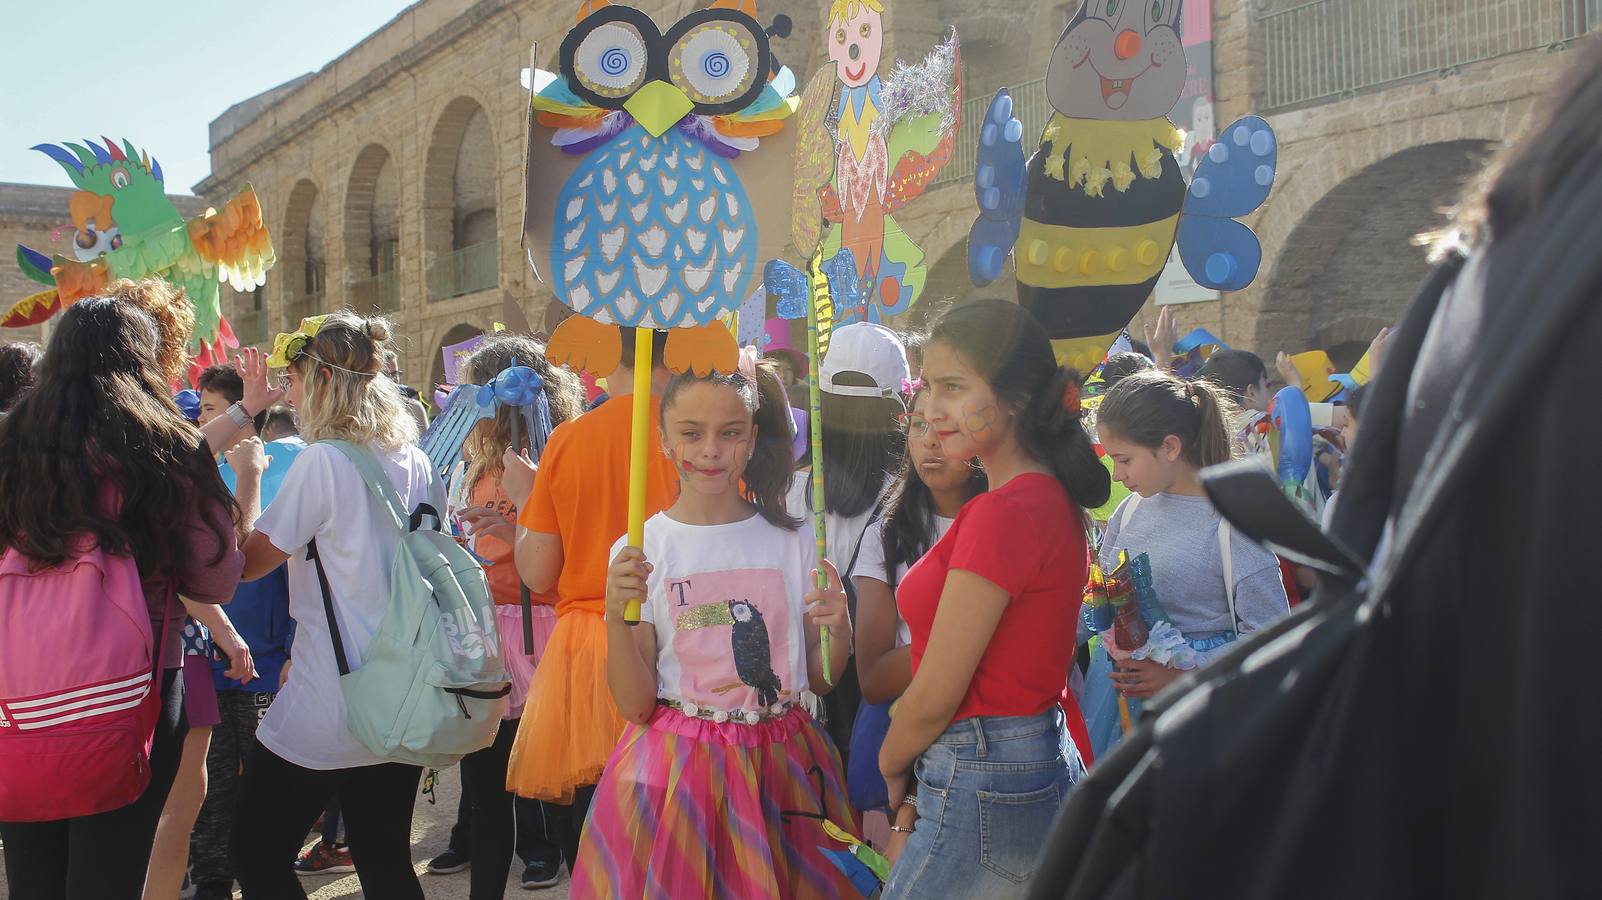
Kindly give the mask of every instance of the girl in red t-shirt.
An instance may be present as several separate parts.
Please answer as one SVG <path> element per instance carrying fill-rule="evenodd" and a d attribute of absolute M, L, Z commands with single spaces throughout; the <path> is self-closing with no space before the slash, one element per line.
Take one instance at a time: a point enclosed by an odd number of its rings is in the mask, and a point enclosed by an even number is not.
<path fill-rule="evenodd" d="M 923 376 L 931 391 L 927 418 L 948 458 L 979 457 L 990 479 L 990 490 L 967 503 L 946 535 L 906 574 L 897 591 L 898 609 L 910 628 L 912 681 L 900 700 L 879 756 L 898 830 L 910 834 L 885 890 L 884 897 L 987 896 L 1015 893 L 1029 878 L 1051 822 L 1084 767 L 1067 734 L 1059 702 L 1073 661 L 1077 620 L 1089 563 L 1087 509 L 1106 503 L 1111 482 L 1080 422 L 1078 374 L 1058 366 L 1042 325 L 1022 307 L 989 299 L 955 307 L 934 326 L 924 352 Z"/>

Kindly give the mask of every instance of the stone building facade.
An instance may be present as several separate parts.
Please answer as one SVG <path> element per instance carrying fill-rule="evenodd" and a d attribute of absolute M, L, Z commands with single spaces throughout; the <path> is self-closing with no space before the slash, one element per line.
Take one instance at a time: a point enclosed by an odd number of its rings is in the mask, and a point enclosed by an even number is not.
<path fill-rule="evenodd" d="M 533 276 L 520 245 L 526 94 L 517 79 L 536 44 L 536 63 L 548 69 L 579 4 L 525 0 L 421 0 L 323 69 L 235 106 L 211 124 L 212 171 L 195 191 L 215 202 L 250 181 L 261 197 L 281 260 L 261 296 L 232 298 L 249 337 L 263 339 L 303 315 L 343 306 L 386 310 L 400 322 L 408 381 L 420 387 L 439 377 L 439 347 L 475 334 L 497 320 L 509 294 L 538 326 L 553 295 Z M 1182 329 L 1204 324 L 1232 344 L 1266 352 L 1324 347 L 1349 364 L 1378 327 L 1394 320 L 1426 269 L 1424 254 L 1408 237 L 1431 228 L 1489 151 L 1518 133 L 1567 57 L 1562 51 L 1602 17 L 1596 0 L 1424 0 L 1400 5 L 1371 0 L 1212 0 L 1214 93 L 1219 123 L 1253 111 L 1268 117 L 1279 133 L 1279 176 L 1272 198 L 1250 219 L 1265 245 L 1262 271 L 1250 289 L 1223 299 L 1176 306 Z M 892 0 L 887 15 L 886 57 L 918 58 L 951 26 L 960 33 L 969 128 L 996 87 L 1035 82 L 1079 0 Z M 970 296 L 964 248 L 974 206 L 968 181 L 956 172 L 897 218 L 925 250 L 933 270 L 921 306 Z M 822 59 L 828 2 L 779 8 L 759 2 L 759 15 L 788 14 L 794 29 L 775 49 L 803 82 Z M 687 11 L 683 3 L 649 0 L 639 3 L 661 22 Z M 1149 305 L 1132 328 L 1138 334 L 1153 314 Z M 985 292 L 1008 297 L 1006 281 Z M 1043 124 L 1024 115 L 1027 132 Z"/>

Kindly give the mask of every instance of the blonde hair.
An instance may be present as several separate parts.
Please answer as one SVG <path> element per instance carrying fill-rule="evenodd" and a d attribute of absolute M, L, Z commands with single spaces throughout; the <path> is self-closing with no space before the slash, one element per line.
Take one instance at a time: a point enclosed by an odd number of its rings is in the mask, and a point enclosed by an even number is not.
<path fill-rule="evenodd" d="M 119 279 L 110 283 L 103 296 L 128 303 L 150 315 L 157 325 L 158 340 L 155 352 L 157 367 L 162 377 L 169 385 L 182 382 L 191 359 L 187 348 L 193 336 L 196 322 L 194 310 L 183 289 L 161 278 L 147 277 L 136 280 Z"/>
<path fill-rule="evenodd" d="M 348 310 L 329 314 L 320 328 L 289 367 L 303 379 L 303 401 L 298 411 L 302 436 L 307 442 L 334 439 L 391 450 L 415 443 L 419 437 L 417 425 L 406 405 L 398 385 L 382 373 L 392 331 L 389 321 L 381 317 L 363 318 Z"/>
<path fill-rule="evenodd" d="M 515 364 L 532 367 L 543 381 L 553 427 L 576 417 L 583 411 L 584 397 L 582 382 L 566 367 L 553 366 L 546 358 L 544 346 L 531 337 L 509 334 L 497 334 L 486 339 L 464 362 L 467 382 L 474 384 L 487 384 L 507 368 Z M 469 492 L 484 475 L 500 472 L 502 452 L 512 444 L 514 428 L 523 429 L 523 425 L 514 425 L 514 418 L 521 417 L 520 410 L 501 405 L 488 426 L 483 421 L 470 432 L 463 445 L 467 466 L 464 483 Z M 525 441 L 529 438 L 525 431 L 522 436 Z"/>
<path fill-rule="evenodd" d="M 827 20 L 827 24 L 831 26 L 836 22 L 844 22 L 859 14 L 865 8 L 870 11 L 884 14 L 885 8 L 880 0 L 833 0 Z"/>

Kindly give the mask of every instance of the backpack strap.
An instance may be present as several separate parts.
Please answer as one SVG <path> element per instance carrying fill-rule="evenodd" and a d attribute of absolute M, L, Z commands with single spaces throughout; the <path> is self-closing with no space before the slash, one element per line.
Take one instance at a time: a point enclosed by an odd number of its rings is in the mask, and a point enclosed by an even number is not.
<path fill-rule="evenodd" d="M 350 668 L 340 633 L 332 600 L 330 583 L 318 552 L 315 537 L 308 543 L 307 557 L 314 565 L 318 579 L 330 635 L 335 655 L 338 673 L 342 676 L 350 674 Z"/>
<path fill-rule="evenodd" d="M 1217 530 L 1226 592 L 1231 620 L 1238 637 L 1241 633 L 1241 621 L 1236 611 L 1236 591 L 1233 576 L 1234 572 L 1232 557 L 1232 527 L 1228 520 L 1220 516 L 1220 523 Z"/>

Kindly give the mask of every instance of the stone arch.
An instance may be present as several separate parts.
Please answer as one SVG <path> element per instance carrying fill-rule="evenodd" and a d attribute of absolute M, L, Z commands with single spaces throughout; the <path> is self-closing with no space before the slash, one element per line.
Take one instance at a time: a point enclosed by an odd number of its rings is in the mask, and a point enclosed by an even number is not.
<path fill-rule="evenodd" d="M 326 237 L 323 196 L 317 184 L 309 178 L 301 178 L 291 187 L 285 207 L 283 226 L 275 237 L 278 260 L 274 277 L 279 281 L 284 302 L 286 326 L 291 326 L 303 317 L 323 312 L 327 275 Z"/>
<path fill-rule="evenodd" d="M 1441 211 L 1456 199 L 1463 184 L 1479 170 L 1492 144 L 1487 140 L 1463 139 L 1409 146 L 1363 166 L 1321 194 L 1303 213 L 1278 249 L 1257 318 L 1254 346 L 1267 353 L 1282 348 L 1292 352 L 1309 347 L 1337 350 L 1343 359 L 1360 350 L 1379 327 L 1397 320 L 1429 269 L 1424 248 L 1413 245 L 1413 237 L 1441 225 Z"/>
<path fill-rule="evenodd" d="M 444 383 L 445 377 L 443 348 L 469 339 L 485 332 L 482 327 L 465 323 L 458 323 L 446 330 L 435 343 L 432 349 L 432 356 L 429 362 L 430 379 L 427 383 L 431 392 L 433 386 Z"/>
<path fill-rule="evenodd" d="M 395 269 L 391 249 L 400 239 L 400 166 L 384 144 L 367 144 L 357 155 L 344 191 L 344 263 L 350 279 L 361 279 Z"/>
<path fill-rule="evenodd" d="M 493 216 L 497 210 L 497 174 L 496 143 L 493 124 L 482 103 L 474 97 L 461 95 L 448 102 L 439 115 L 431 132 L 424 173 L 424 229 L 425 251 L 437 253 L 460 249 L 470 243 L 463 224 L 486 212 Z"/>

